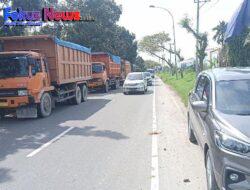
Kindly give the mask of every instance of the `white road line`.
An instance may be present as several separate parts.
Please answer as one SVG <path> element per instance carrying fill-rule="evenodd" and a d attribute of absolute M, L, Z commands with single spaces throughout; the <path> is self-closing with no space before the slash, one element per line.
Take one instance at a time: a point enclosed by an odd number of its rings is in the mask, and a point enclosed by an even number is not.
<path fill-rule="evenodd" d="M 41 151 L 46 148 L 53 143 L 58 140 L 63 136 L 70 131 L 74 129 L 74 127 L 71 127 L 69 128 L 54 138 L 48 142 L 44 144 L 37 149 L 32 152 L 25 157 L 32 157 Z"/>
<path fill-rule="evenodd" d="M 159 174 L 158 157 L 158 135 L 156 134 L 157 130 L 157 126 L 156 109 L 156 97 L 155 92 L 156 94 L 155 79 L 154 81 L 154 85 L 153 102 L 153 123 L 152 128 L 153 132 L 152 139 L 152 155 L 151 172 L 151 190 L 159 190 Z"/>

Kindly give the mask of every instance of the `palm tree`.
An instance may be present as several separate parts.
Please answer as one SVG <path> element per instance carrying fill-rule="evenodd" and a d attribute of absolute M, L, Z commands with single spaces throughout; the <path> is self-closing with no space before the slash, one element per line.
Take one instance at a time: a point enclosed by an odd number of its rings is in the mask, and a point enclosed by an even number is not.
<path fill-rule="evenodd" d="M 224 21 L 220 21 L 218 25 L 211 30 L 215 31 L 215 36 L 214 34 L 213 38 L 218 44 L 223 46 L 224 44 L 225 34 L 227 27 L 227 23 Z"/>

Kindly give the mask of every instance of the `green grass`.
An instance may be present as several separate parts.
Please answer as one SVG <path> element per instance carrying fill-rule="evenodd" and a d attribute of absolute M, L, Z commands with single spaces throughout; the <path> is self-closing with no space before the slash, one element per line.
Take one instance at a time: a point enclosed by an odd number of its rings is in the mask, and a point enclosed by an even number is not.
<path fill-rule="evenodd" d="M 186 106 L 187 106 L 188 100 L 188 95 L 189 93 L 194 87 L 196 76 L 194 71 L 186 71 L 185 73 L 184 71 L 184 76 L 182 79 L 179 75 L 177 80 L 176 77 L 177 76 L 170 76 L 172 75 L 166 72 L 159 73 L 158 75 L 163 81 L 164 82 L 169 85 L 178 93 L 182 100 L 185 105 Z"/>

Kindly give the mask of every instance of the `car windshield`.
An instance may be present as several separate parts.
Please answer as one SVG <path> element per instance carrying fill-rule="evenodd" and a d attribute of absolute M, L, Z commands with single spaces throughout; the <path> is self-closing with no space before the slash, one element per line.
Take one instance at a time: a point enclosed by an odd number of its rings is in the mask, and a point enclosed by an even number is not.
<path fill-rule="evenodd" d="M 0 55 L 0 78 L 17 77 L 21 77 L 28 76 L 29 72 L 29 68 L 28 64 L 27 57 L 23 55 Z"/>
<path fill-rule="evenodd" d="M 141 73 L 132 73 L 134 74 L 129 74 L 127 78 L 129 80 L 142 80 L 143 78 Z"/>
<path fill-rule="evenodd" d="M 93 64 L 92 67 L 92 72 L 95 73 L 99 73 L 103 72 L 103 65 L 99 64 Z"/>
<path fill-rule="evenodd" d="M 216 87 L 216 108 L 220 111 L 226 114 L 246 115 L 250 115 L 250 80 L 237 80 L 233 81 L 223 81 L 217 82 Z"/>

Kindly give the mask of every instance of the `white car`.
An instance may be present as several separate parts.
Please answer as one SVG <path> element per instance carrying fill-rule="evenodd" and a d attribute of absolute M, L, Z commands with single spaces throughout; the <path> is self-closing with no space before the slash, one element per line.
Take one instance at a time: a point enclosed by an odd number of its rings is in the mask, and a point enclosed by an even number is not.
<path fill-rule="evenodd" d="M 131 72 L 133 73 L 129 73 L 128 76 L 127 76 L 123 86 L 123 93 L 125 94 L 129 94 L 131 92 L 138 92 L 143 93 L 143 94 L 147 92 L 147 80 L 143 72 Z"/>

